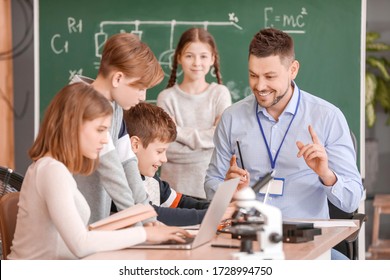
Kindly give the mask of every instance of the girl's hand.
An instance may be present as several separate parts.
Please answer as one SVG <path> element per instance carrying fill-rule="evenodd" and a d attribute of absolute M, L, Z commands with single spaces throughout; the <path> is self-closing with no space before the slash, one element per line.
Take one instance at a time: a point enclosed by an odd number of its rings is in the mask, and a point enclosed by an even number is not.
<path fill-rule="evenodd" d="M 165 226 L 165 224 L 159 221 L 156 221 L 152 222 L 148 222 L 142 225 L 145 226 L 149 227 L 158 226 Z"/>
<path fill-rule="evenodd" d="M 182 228 L 176 227 L 166 226 L 165 225 L 161 226 L 145 227 L 144 228 L 146 232 L 146 238 L 147 242 L 154 243 L 159 243 L 170 240 L 174 240 L 180 243 L 184 243 L 186 241 L 182 238 L 185 237 L 192 237 L 192 235 Z"/>

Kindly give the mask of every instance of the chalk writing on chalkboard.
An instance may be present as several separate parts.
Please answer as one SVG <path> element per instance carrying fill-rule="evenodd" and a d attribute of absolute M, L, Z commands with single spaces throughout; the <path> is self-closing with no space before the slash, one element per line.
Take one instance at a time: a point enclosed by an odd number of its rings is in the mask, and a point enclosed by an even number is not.
<path fill-rule="evenodd" d="M 224 21 L 220 22 L 216 21 L 178 21 L 174 20 L 164 21 L 156 21 L 150 20 L 144 21 L 140 20 L 126 21 L 104 21 L 99 23 L 100 31 L 94 35 L 95 41 L 95 56 L 100 60 L 102 51 L 105 43 L 109 35 L 105 29 L 109 26 L 119 26 L 124 27 L 126 26 L 130 29 L 122 29 L 118 32 L 129 32 L 138 35 L 142 40 L 143 36 L 143 31 L 141 26 L 146 25 L 156 25 L 162 28 L 170 27 L 169 39 L 169 48 L 158 55 L 159 61 L 164 70 L 165 76 L 169 77 L 172 67 L 171 63 L 175 50 L 174 48 L 175 44 L 174 40 L 175 28 L 177 26 L 181 26 L 185 25 L 192 26 L 203 26 L 206 30 L 208 26 L 232 26 L 241 30 L 243 29 L 237 24 L 238 20 L 234 13 L 229 13 L 229 21 Z M 99 61 L 94 63 L 95 69 L 99 69 Z M 180 76 L 182 72 L 176 74 Z"/>
<path fill-rule="evenodd" d="M 275 12 L 273 7 L 265 7 L 264 10 L 264 27 L 272 27 L 280 29 L 287 33 L 303 34 L 306 32 L 304 28 L 306 24 L 304 20 L 308 13 L 306 8 L 302 7 L 299 13 L 295 15 L 291 14 L 279 14 Z"/>
<path fill-rule="evenodd" d="M 240 30 L 244 29 L 236 23 L 240 21 L 233 11 L 232 13 L 228 13 L 229 21 L 211 21 L 207 20 L 201 21 L 177 21 L 173 19 L 165 21 L 143 20 L 115 21 L 103 21 L 99 23 L 99 31 L 94 34 L 95 57 L 98 60 L 94 62 L 94 68 L 98 69 L 100 65 L 100 61 L 104 45 L 110 35 L 113 35 L 106 29 L 112 30 L 116 33 L 121 32 L 127 32 L 134 33 L 142 39 L 143 35 L 143 31 L 142 26 L 151 25 L 155 25 L 164 28 L 170 28 L 169 38 L 166 39 L 169 41 L 169 48 L 158 55 L 159 61 L 164 70 L 165 76 L 169 77 L 172 66 L 171 64 L 175 49 L 174 35 L 176 26 L 201 26 L 206 29 L 210 26 L 231 26 Z M 62 38 L 61 34 L 54 34 L 51 39 L 51 50 L 57 55 L 69 52 L 69 41 Z M 67 30 L 69 34 L 76 33 L 82 33 L 83 24 L 82 19 L 77 20 L 72 17 L 68 17 L 67 22 Z M 75 74 L 82 75 L 84 69 L 80 68 L 81 69 L 73 69 L 69 70 L 69 80 L 71 80 Z M 176 74 L 179 76 L 183 73 L 179 72 Z"/>

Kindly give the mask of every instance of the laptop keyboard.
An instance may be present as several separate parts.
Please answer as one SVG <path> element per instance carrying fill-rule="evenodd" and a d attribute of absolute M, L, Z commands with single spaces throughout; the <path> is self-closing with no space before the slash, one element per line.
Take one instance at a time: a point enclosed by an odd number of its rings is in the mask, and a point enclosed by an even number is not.
<path fill-rule="evenodd" d="M 182 238 L 186 241 L 184 243 L 180 243 L 175 240 L 170 240 L 160 243 L 163 244 L 165 245 L 166 243 L 167 245 L 172 244 L 188 244 L 193 242 L 194 238 L 195 237 L 184 237 Z"/>

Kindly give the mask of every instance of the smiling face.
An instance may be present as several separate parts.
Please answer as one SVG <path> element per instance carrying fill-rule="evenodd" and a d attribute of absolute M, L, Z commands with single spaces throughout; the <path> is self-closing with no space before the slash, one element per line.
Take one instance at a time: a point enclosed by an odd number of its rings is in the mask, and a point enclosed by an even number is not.
<path fill-rule="evenodd" d="M 191 81 L 204 80 L 206 76 L 210 70 L 210 68 L 214 63 L 214 56 L 211 49 L 209 45 L 198 41 L 199 42 L 192 42 L 187 44 L 178 58 L 179 65 L 181 64 L 184 74 L 184 79 L 187 79 Z"/>
<path fill-rule="evenodd" d="M 98 158 L 100 152 L 103 148 L 104 144 L 108 144 L 108 129 L 111 123 L 111 115 L 109 116 L 99 117 L 95 119 L 90 121 L 86 121 L 81 125 L 80 130 L 80 146 L 82 154 L 86 157 L 90 159 L 94 159 Z"/>
<path fill-rule="evenodd" d="M 279 56 L 257 57 L 253 55 L 250 55 L 248 64 L 249 68 L 249 84 L 256 98 L 259 105 L 267 109 L 268 112 L 274 112 L 278 115 L 283 111 L 291 97 L 293 90 L 292 82 L 297 74 L 299 66 L 298 62 L 295 59 L 293 62 L 286 60 L 282 62 Z"/>
<path fill-rule="evenodd" d="M 170 143 L 162 142 L 159 140 L 155 140 L 151 143 L 145 148 L 140 140 L 137 136 L 133 136 L 129 139 L 131 139 L 132 148 L 138 159 L 138 167 L 142 175 L 150 177 L 153 177 L 163 163 L 167 162 L 166 150 L 168 149 Z"/>

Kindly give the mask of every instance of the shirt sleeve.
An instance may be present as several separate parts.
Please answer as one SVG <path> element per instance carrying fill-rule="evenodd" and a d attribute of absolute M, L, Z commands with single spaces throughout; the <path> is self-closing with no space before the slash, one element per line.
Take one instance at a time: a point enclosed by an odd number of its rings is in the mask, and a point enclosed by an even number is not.
<path fill-rule="evenodd" d="M 161 207 L 154 205 L 153 206 L 158 215 L 157 217 L 158 221 L 170 226 L 183 226 L 196 225 L 201 223 L 206 213 L 207 209 L 197 210 L 198 209 L 175 208 L 171 208 Z"/>
<path fill-rule="evenodd" d="M 196 199 L 192 197 L 184 195 L 183 194 L 178 205 L 179 208 L 187 208 L 192 209 L 190 208 L 197 209 L 207 209 L 210 204 L 210 201 L 204 200 Z"/>
<path fill-rule="evenodd" d="M 182 145 L 187 146 L 192 150 L 203 149 L 201 148 L 208 149 L 214 147 L 213 141 L 213 137 L 215 129 L 215 125 L 205 129 L 200 129 L 195 127 L 181 126 L 177 124 L 177 135 L 176 142 Z M 216 107 L 216 115 L 214 118 L 220 117 L 225 109 L 232 104 L 231 100 L 231 96 L 229 90 L 224 86 L 218 86 L 218 93 L 214 92 L 208 94 L 218 94 L 218 98 L 214 100 L 215 99 L 207 99 L 207 102 L 215 102 L 214 106 Z M 169 103 L 164 97 L 164 95 L 158 97 L 157 105 L 161 107 L 172 116 L 175 117 L 175 112 L 172 104 Z"/>
<path fill-rule="evenodd" d="M 203 209 L 207 209 L 210 203 L 209 201 L 205 200 L 198 199 L 178 193 L 170 187 L 169 183 L 160 179 L 156 174 L 153 178 L 159 183 L 160 189 L 160 198 L 161 206 L 166 207 L 174 208 Z"/>
<path fill-rule="evenodd" d="M 329 200 L 337 207 L 346 212 L 350 213 L 356 210 L 359 206 L 363 193 L 363 188 L 361 176 L 357 168 L 356 161 L 356 155 L 346 119 L 339 109 L 336 111 L 330 124 L 331 128 L 328 128 L 329 133 L 324 145 L 328 155 L 329 167 L 335 174 L 337 178 L 336 182 L 332 187 L 324 186 L 326 192 Z"/>
<path fill-rule="evenodd" d="M 214 148 L 213 138 L 216 126 L 216 124 L 208 129 L 202 130 L 194 128 L 188 127 L 182 127 L 178 126 L 177 129 L 178 132 L 176 141 L 193 149 L 208 148 Z M 232 104 L 231 97 L 229 90 L 224 86 L 217 87 L 219 92 L 218 98 L 215 102 L 214 106 L 216 107 L 216 116 L 214 117 L 220 118 L 224 110 Z M 211 94 L 215 94 L 214 92 Z"/>
<path fill-rule="evenodd" d="M 97 170 L 101 183 L 114 202 L 119 211 L 132 206 L 138 203 L 147 204 L 149 203 L 149 199 L 143 185 L 139 172 L 137 158 L 131 149 L 130 140 L 127 134 L 124 134 L 118 141 L 117 148 L 113 148 L 99 157 L 99 166 Z"/>
<path fill-rule="evenodd" d="M 121 249 L 146 241 L 146 232 L 142 227 L 138 227 L 115 231 L 89 231 L 83 221 L 76 206 L 74 197 L 77 187 L 75 182 L 71 175 L 64 166 L 55 165 L 50 167 L 50 171 L 46 169 L 38 175 L 39 181 L 37 183 L 39 187 L 39 192 L 46 204 L 54 225 L 67 246 L 74 255 L 80 258 L 96 252 Z"/>
<path fill-rule="evenodd" d="M 99 160 L 99 165 L 96 171 L 99 177 L 99 181 L 102 186 L 107 192 L 119 210 L 122 210 L 134 205 L 133 193 L 130 187 L 123 167 L 119 157 L 118 153 L 112 145 L 112 149 L 100 155 Z"/>
<path fill-rule="evenodd" d="M 228 139 L 230 139 L 230 130 L 229 121 L 230 115 L 223 114 L 221 120 L 218 125 L 215 132 L 213 140 L 215 146 L 206 174 L 204 187 L 207 199 L 210 200 L 212 199 L 217 189 L 219 184 L 223 181 L 230 165 L 230 159 L 234 152 L 229 149 Z"/>

